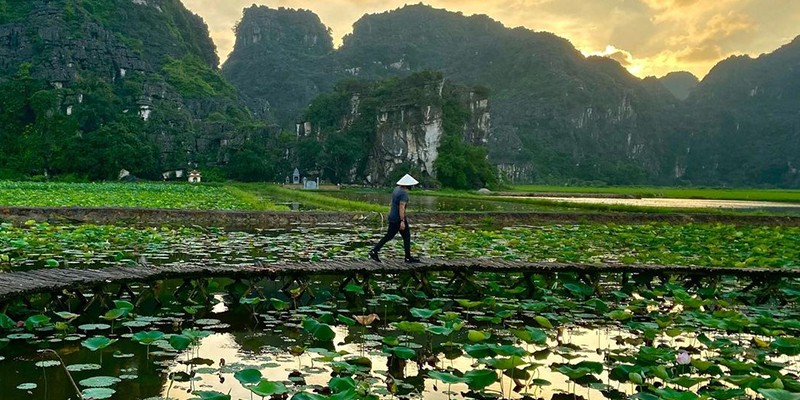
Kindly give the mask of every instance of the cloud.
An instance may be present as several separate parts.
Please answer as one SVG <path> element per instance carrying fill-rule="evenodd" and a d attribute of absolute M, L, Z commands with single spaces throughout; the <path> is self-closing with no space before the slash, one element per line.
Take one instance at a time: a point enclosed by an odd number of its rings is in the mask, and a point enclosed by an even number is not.
<path fill-rule="evenodd" d="M 547 31 L 570 40 L 583 54 L 601 54 L 615 59 L 638 76 L 654 75 L 661 76 L 674 70 L 687 70 L 701 77 L 719 60 L 734 54 L 758 54 L 771 51 L 800 34 L 800 1 L 789 0 L 511 0 L 426 0 L 431 6 L 459 11 L 467 15 L 486 14 L 510 27 L 523 26 L 536 31 Z M 335 43 L 341 43 L 341 37 L 351 31 L 353 23 L 365 14 L 393 10 L 416 0 L 183 0 L 185 6 L 205 18 L 223 61 L 234 45 L 232 28 L 241 17 L 243 9 L 253 4 L 275 7 L 301 8 L 315 11 L 326 25 L 332 28 Z"/>

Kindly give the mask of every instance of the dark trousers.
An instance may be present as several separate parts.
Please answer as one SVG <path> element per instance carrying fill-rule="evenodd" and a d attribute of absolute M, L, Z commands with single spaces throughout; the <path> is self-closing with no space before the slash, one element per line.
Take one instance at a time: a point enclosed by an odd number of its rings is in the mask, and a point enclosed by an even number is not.
<path fill-rule="evenodd" d="M 400 222 L 389 222 L 388 230 L 385 236 L 377 243 L 373 249 L 373 250 L 377 254 L 386 243 L 394 238 L 399 231 L 401 235 L 404 243 L 405 258 L 411 258 L 410 245 L 410 227 L 407 221 L 405 221 L 405 229 L 401 231 L 400 228 Z"/>

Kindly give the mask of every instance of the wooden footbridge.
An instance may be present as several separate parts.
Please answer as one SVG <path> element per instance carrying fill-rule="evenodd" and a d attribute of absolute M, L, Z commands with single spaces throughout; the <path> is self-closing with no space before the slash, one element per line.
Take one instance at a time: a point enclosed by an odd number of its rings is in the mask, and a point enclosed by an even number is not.
<path fill-rule="evenodd" d="M 509 273 L 509 285 L 517 286 L 525 285 L 529 291 L 536 290 L 534 277 L 538 275 L 551 276 L 567 273 L 598 289 L 602 286 L 619 286 L 631 282 L 647 284 L 655 279 L 667 280 L 678 276 L 689 286 L 701 286 L 704 280 L 713 280 L 725 276 L 735 278 L 744 290 L 760 287 L 775 287 L 779 283 L 800 278 L 800 268 L 736 268 L 607 264 L 577 264 L 499 260 L 495 259 L 464 259 L 456 260 L 434 259 L 412 264 L 394 261 L 379 263 L 367 260 L 283 263 L 270 264 L 261 262 L 225 266 L 182 263 L 167 265 L 123 265 L 98 269 L 42 269 L 27 271 L 0 273 L 0 313 L 13 301 L 23 301 L 29 305 L 34 296 L 49 295 L 49 302 L 65 304 L 72 297 L 77 297 L 85 307 L 96 301 L 105 302 L 105 298 L 114 296 L 135 299 L 144 292 L 143 288 L 153 288 L 159 281 L 175 279 L 184 281 L 175 292 L 207 298 L 206 289 L 211 278 L 231 278 L 249 285 L 248 291 L 258 291 L 258 283 L 266 279 L 279 282 L 284 293 L 299 296 L 304 294 L 313 297 L 312 277 L 321 275 L 332 276 L 340 282 L 339 289 L 355 284 L 363 287 L 366 294 L 371 292 L 370 280 L 377 276 L 399 277 L 399 281 L 422 290 L 429 290 L 431 278 L 447 279 L 455 292 L 474 282 L 475 275 L 481 272 Z"/>

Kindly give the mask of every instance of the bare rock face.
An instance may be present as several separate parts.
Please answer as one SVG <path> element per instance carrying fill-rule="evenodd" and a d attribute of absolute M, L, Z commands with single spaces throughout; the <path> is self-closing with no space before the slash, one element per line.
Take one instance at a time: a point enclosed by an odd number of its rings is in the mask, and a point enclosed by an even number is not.
<path fill-rule="evenodd" d="M 368 180 L 372 183 L 382 182 L 399 165 L 408 164 L 433 177 L 437 176 L 434 164 L 439 155 L 438 150 L 445 133 L 443 128 L 445 116 L 441 105 L 448 96 L 465 110 L 469 110 L 467 121 L 463 125 L 463 139 L 465 143 L 484 147 L 488 142 L 491 126 L 488 99 L 480 96 L 476 92 L 463 87 L 457 87 L 442 80 L 431 82 L 424 87 L 429 104 L 407 104 L 381 110 L 376 119 L 377 139 L 372 151 L 372 156 L 369 163 Z"/>
<path fill-rule="evenodd" d="M 397 81 L 380 82 L 339 93 L 339 100 L 324 103 L 331 109 L 338 103 L 345 112 L 334 117 L 336 123 L 326 125 L 322 118 L 316 117 L 316 107 L 312 104 L 309 121 L 297 125 L 298 135 L 312 137 L 325 144 L 332 135 L 357 136 L 361 131 L 365 134 L 363 163 L 355 162 L 341 180 L 371 184 L 384 184 L 402 168 L 405 172 L 416 171 L 423 176 L 436 177 L 436 164 L 440 146 L 447 135 L 457 135 L 460 142 L 470 145 L 486 147 L 491 130 L 489 102 L 484 93 L 448 82 L 439 73 L 422 73 Z"/>

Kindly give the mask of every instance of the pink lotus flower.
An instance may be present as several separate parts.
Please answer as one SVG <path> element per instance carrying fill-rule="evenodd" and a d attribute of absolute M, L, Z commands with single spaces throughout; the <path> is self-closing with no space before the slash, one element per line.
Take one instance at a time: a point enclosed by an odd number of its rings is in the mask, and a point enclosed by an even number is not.
<path fill-rule="evenodd" d="M 681 350 L 676 356 L 676 360 L 677 364 L 682 365 L 687 365 L 691 363 L 691 358 L 688 352 L 684 350 Z"/>

